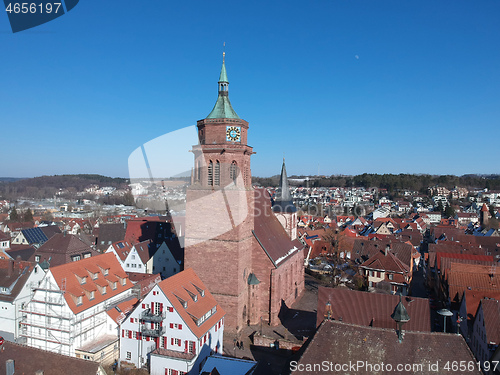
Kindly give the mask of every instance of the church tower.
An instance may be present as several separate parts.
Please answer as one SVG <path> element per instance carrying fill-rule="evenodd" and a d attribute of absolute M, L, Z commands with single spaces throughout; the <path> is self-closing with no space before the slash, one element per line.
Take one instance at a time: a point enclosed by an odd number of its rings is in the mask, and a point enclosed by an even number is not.
<path fill-rule="evenodd" d="M 250 158 L 254 151 L 247 143 L 248 123 L 237 115 L 230 102 L 228 94 L 229 83 L 225 65 L 224 55 L 218 85 L 218 96 L 214 107 L 207 117 L 197 122 L 199 144 L 193 146 L 194 164 L 192 183 L 187 192 L 186 201 L 185 260 L 185 268 L 193 268 L 196 273 L 207 286 L 212 294 L 227 313 L 225 319 L 226 329 L 230 331 L 238 331 L 248 322 L 248 294 L 247 281 L 251 272 L 253 227 L 254 199 L 251 182 Z"/>
<path fill-rule="evenodd" d="M 273 212 L 285 230 L 292 241 L 297 239 L 297 210 L 293 202 L 291 197 L 284 158 L 281 173 L 279 185 L 272 207 Z"/>

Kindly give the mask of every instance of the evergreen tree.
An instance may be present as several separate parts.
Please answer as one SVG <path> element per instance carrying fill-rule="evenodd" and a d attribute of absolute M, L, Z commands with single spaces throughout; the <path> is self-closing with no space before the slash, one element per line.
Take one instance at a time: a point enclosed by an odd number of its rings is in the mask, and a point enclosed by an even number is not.
<path fill-rule="evenodd" d="M 455 217 L 455 212 L 453 208 L 448 204 L 445 209 L 444 211 L 444 215 L 449 218 L 451 218 Z"/>
<path fill-rule="evenodd" d="M 13 207 L 13 208 L 10 213 L 9 220 L 12 222 L 18 222 L 19 220 L 19 214 L 17 212 L 16 207 Z"/>
<path fill-rule="evenodd" d="M 34 221 L 32 211 L 31 212 L 30 208 L 27 208 L 23 215 L 23 221 L 26 222 L 30 222 Z"/>

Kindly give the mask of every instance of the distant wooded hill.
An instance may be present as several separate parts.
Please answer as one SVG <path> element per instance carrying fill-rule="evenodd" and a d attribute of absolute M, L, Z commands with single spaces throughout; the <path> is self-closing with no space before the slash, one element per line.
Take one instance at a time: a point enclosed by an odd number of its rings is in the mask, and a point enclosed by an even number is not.
<path fill-rule="evenodd" d="M 451 189 L 455 187 L 476 188 L 482 189 L 487 188 L 491 190 L 500 190 L 500 175 L 474 175 L 472 174 L 460 176 L 448 175 L 426 175 L 404 174 L 364 174 L 353 176 L 334 176 L 308 177 L 310 181 L 300 181 L 307 178 L 307 176 L 290 176 L 290 185 L 316 187 L 368 187 L 384 188 L 391 192 L 403 189 L 426 192 L 427 188 L 436 185 L 442 186 Z M 269 178 L 253 177 L 253 182 L 266 186 L 277 186 L 279 180 L 279 176 L 274 176 Z M 299 180 L 300 182 L 292 180 Z"/>
<path fill-rule="evenodd" d="M 55 194 L 62 189 L 67 191 L 76 193 L 83 190 L 91 185 L 97 185 L 101 187 L 105 186 L 109 186 L 117 188 L 126 188 L 128 183 L 128 179 L 120 178 L 113 178 L 95 174 L 80 174 L 76 175 L 64 175 L 44 176 L 13 181 L 2 181 L 0 178 L 0 197 L 5 199 L 14 200 L 22 197 L 38 199 L 49 198 L 54 197 Z"/>

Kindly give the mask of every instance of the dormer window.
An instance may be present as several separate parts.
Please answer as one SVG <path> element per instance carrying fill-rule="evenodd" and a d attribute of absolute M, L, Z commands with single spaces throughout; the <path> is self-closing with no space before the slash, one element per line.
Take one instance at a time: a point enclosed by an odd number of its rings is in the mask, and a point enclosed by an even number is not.
<path fill-rule="evenodd" d="M 37 255 L 35 257 L 35 262 L 39 262 L 41 258 L 39 257 L 41 256 Z"/>
<path fill-rule="evenodd" d="M 107 276 L 109 272 L 109 269 L 104 269 L 103 274 L 105 276 Z"/>
<path fill-rule="evenodd" d="M 98 273 L 97 272 L 92 274 L 92 279 L 95 280 L 98 278 Z"/>
<path fill-rule="evenodd" d="M 78 296 L 77 299 L 77 306 L 81 305 L 83 300 L 82 297 L 83 296 Z"/>
<path fill-rule="evenodd" d="M 113 282 L 113 286 L 112 288 L 114 291 L 117 287 L 117 282 Z"/>
<path fill-rule="evenodd" d="M 102 288 L 102 293 L 103 295 L 107 293 L 107 288 L 108 287 L 104 286 Z"/>
<path fill-rule="evenodd" d="M 82 286 L 84 284 L 86 284 L 87 280 L 87 276 L 83 276 L 85 277 L 81 278 L 81 282 Z"/>
<path fill-rule="evenodd" d="M 88 299 L 93 300 L 95 297 L 95 291 L 91 291 L 90 294 L 90 298 Z"/>
<path fill-rule="evenodd" d="M 187 301 L 185 301 L 183 302 L 183 306 L 186 310 L 188 306 L 188 305 Z"/>

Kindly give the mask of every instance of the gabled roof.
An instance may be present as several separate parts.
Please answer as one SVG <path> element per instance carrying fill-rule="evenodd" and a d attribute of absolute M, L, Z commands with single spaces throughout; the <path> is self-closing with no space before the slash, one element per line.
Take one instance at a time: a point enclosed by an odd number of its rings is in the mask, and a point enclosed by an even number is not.
<path fill-rule="evenodd" d="M 121 259 L 122 263 L 126 259 L 132 248 L 132 245 L 128 243 L 128 242 L 124 240 L 121 240 L 116 242 L 111 245 L 118 256 Z"/>
<path fill-rule="evenodd" d="M 97 248 L 100 250 L 104 250 L 108 248 L 110 244 L 125 238 L 125 228 L 124 224 L 118 223 L 113 223 L 109 224 L 100 224 L 98 231 Z"/>
<path fill-rule="evenodd" d="M 168 278 L 159 283 L 158 286 L 163 292 L 174 308 L 195 335 L 200 338 L 221 319 L 225 316 L 225 311 L 217 303 L 215 299 L 201 280 L 191 268 L 187 269 Z M 196 321 L 212 310 L 215 306 L 216 312 L 213 314 L 198 327 Z M 181 302 L 182 301 L 186 302 L 187 306 L 186 309 Z"/>
<path fill-rule="evenodd" d="M 386 252 L 382 250 L 377 253 L 362 264 L 360 267 L 365 267 L 365 268 L 396 272 L 397 273 L 402 273 L 404 274 L 409 272 L 409 267 L 400 260 L 395 256 L 394 256 L 390 250 Z"/>
<path fill-rule="evenodd" d="M 0 293 L 0 301 L 12 302 L 18 296 L 36 265 L 34 262 L 18 261 L 7 259 L 0 259 L 0 287 L 10 288 L 9 294 Z"/>
<path fill-rule="evenodd" d="M 10 249 L 6 251 L 8 255 L 15 259 L 19 256 L 21 260 L 28 261 L 32 256 L 35 253 L 36 249 L 30 245 L 11 245 Z"/>
<path fill-rule="evenodd" d="M 331 302 L 331 318 L 335 320 L 340 320 L 344 322 L 366 326 L 385 328 L 397 328 L 396 322 L 390 317 L 399 301 L 399 296 L 390 294 L 385 294 L 356 291 L 345 288 L 329 288 L 320 286 L 318 290 L 317 326 L 319 326 L 327 314 L 326 303 Z M 409 297 L 403 297 L 402 302 L 406 308 L 411 319 L 404 327 L 405 330 L 427 332 L 431 332 L 431 320 L 429 303 L 428 299 Z"/>
<path fill-rule="evenodd" d="M 490 298 L 500 300 L 500 290 L 496 291 L 483 291 L 469 290 L 465 290 L 463 298 L 465 298 L 466 306 L 467 320 L 473 321 L 475 317 L 478 310 L 479 305 L 482 299 L 486 298 Z"/>
<path fill-rule="evenodd" d="M 500 284 L 500 272 L 497 271 L 498 267 L 478 265 L 454 263 L 451 263 L 451 268 L 448 273 L 448 280 L 449 298 L 453 301 L 457 301 L 465 290 L 486 291 L 498 291 Z"/>
<path fill-rule="evenodd" d="M 117 295 L 131 288 L 132 284 L 127 275 L 113 253 L 106 253 L 97 256 L 69 263 L 54 267 L 49 270 L 52 274 L 57 284 L 61 290 L 65 290 L 64 296 L 69 307 L 75 314 L 88 309 L 99 303 Z M 77 297 L 82 296 L 82 303 L 77 306 Z M 94 291 L 94 299 L 90 299 L 90 291 Z M 105 295 L 102 290 L 103 285 L 107 287 Z M 93 279 L 92 274 L 97 274 L 97 278 Z M 81 279 L 86 277 L 85 284 Z M 116 281 L 116 289 L 112 289 Z"/>
<path fill-rule="evenodd" d="M 128 315 L 134 308 L 139 300 L 135 297 L 120 303 L 112 308 L 107 310 L 109 317 L 119 325 L 125 320 Z"/>
<path fill-rule="evenodd" d="M 258 243 L 268 256 L 275 267 L 279 267 L 281 263 L 285 261 L 294 253 L 303 249 L 303 245 L 297 240 L 291 241 L 286 232 L 278 220 L 273 214 L 271 204 L 271 198 L 267 190 L 260 188 L 255 189 L 255 196 L 254 207 L 255 211 L 254 220 L 254 229 L 253 233 Z"/>
<path fill-rule="evenodd" d="M 2 231 L 0 231 L 0 241 L 6 241 L 11 239 L 10 235 L 9 235 Z"/>
<path fill-rule="evenodd" d="M 65 375 L 69 374 L 74 375 L 94 375 L 98 373 L 100 367 L 99 363 L 74 357 L 67 356 L 60 354 L 36 348 L 18 344 L 7 341 L 3 345 L 3 350 L 0 351 L 0 363 L 3 365 L 0 368 L 0 374 L 5 374 L 6 365 L 6 361 L 10 359 L 14 360 L 15 374 L 36 374 L 40 369 L 44 374 L 57 375 Z"/>
<path fill-rule="evenodd" d="M 58 233 L 60 234 L 56 234 L 35 251 L 35 252 L 29 260 L 34 261 L 36 255 L 40 256 L 40 262 L 47 260 L 51 267 L 71 262 L 74 255 L 79 255 L 82 259 L 84 254 L 90 254 L 92 257 L 100 254 L 86 244 L 76 235 Z"/>
<path fill-rule="evenodd" d="M 481 302 L 481 306 L 483 311 L 485 332 L 486 334 L 487 344 L 498 345 L 500 344 L 500 301 L 493 299 L 482 299 Z"/>
<path fill-rule="evenodd" d="M 399 342 L 396 330 L 361 326 L 337 321 L 325 320 L 315 333 L 298 362 L 298 365 L 327 363 L 345 365 L 358 363 L 376 365 L 385 364 L 386 368 L 390 365 L 394 373 L 402 373 L 410 375 L 417 375 L 437 374 L 431 366 L 439 362 L 443 367 L 443 360 L 459 363 L 463 361 L 475 363 L 475 358 L 461 335 L 451 335 L 446 333 L 405 331 L 403 340 Z M 302 367 L 293 374 L 325 374 L 322 368 L 316 369 Z M 341 372 L 343 373 L 356 374 L 371 374 L 376 373 L 365 366 Z M 412 364 L 407 371 L 396 371 L 397 366 L 403 364 Z M 481 371 L 475 368 L 467 374 L 481 375 Z M 417 367 L 413 365 L 422 363 L 422 367 Z M 380 371 L 376 374 L 389 373 L 385 371 Z"/>
<path fill-rule="evenodd" d="M 151 241 L 150 240 L 146 240 L 141 242 L 134 245 L 134 247 L 138 254 L 143 264 L 145 264 L 149 261 L 150 257 L 150 252 L 149 245 Z"/>

